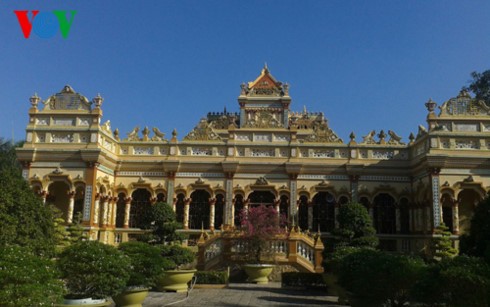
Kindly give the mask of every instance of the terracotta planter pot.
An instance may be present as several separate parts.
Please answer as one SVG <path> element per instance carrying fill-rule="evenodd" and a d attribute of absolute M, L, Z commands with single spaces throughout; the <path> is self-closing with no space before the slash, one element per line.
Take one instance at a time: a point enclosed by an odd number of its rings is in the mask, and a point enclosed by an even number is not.
<path fill-rule="evenodd" d="M 194 274 L 197 270 L 173 270 L 165 271 L 157 280 L 157 287 L 159 291 L 164 291 L 185 292 L 188 290 L 188 284 L 193 278 Z"/>
<path fill-rule="evenodd" d="M 248 277 L 247 281 L 250 282 L 260 284 L 266 284 L 269 282 L 268 277 L 272 272 L 274 266 L 269 264 L 247 264 L 243 266 L 243 267 Z"/>
<path fill-rule="evenodd" d="M 142 307 L 143 302 L 147 296 L 149 291 L 148 289 L 135 289 L 133 290 L 127 290 L 114 297 L 113 298 L 113 299 L 116 304 L 116 306 L 135 307 Z"/>

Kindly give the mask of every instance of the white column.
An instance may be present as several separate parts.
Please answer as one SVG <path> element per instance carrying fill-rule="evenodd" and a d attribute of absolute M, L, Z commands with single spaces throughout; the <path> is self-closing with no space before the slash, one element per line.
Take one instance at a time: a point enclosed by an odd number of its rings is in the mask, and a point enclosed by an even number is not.
<path fill-rule="evenodd" d="M 452 209 L 453 217 L 453 234 L 459 234 L 459 203 L 456 201 L 454 201 Z"/>
<path fill-rule="evenodd" d="M 313 226 L 313 205 L 311 201 L 308 201 L 308 229 L 311 230 Z"/>
<path fill-rule="evenodd" d="M 189 213 L 191 198 L 188 198 L 184 200 L 184 214 L 183 225 L 184 229 L 189 229 Z"/>
<path fill-rule="evenodd" d="M 215 229 L 215 208 L 216 198 L 210 198 L 209 201 L 210 208 L 209 221 L 210 229 L 213 230 Z"/>
<path fill-rule="evenodd" d="M 74 203 L 75 193 L 74 191 L 70 191 L 69 193 L 68 191 L 69 200 L 69 204 L 68 209 L 66 222 L 70 225 L 73 221 Z"/>
<path fill-rule="evenodd" d="M 101 196 L 98 192 L 95 197 L 94 210 L 94 219 L 93 224 L 97 225 L 98 227 L 99 223 L 99 214 L 100 200 Z"/>
<path fill-rule="evenodd" d="M 107 197 L 107 196 L 102 199 L 102 225 L 103 227 L 107 226 L 108 220 L 108 204 L 110 197 Z"/>
<path fill-rule="evenodd" d="M 125 228 L 129 228 L 130 213 L 131 209 L 131 203 L 132 199 L 131 197 L 127 197 L 126 199 L 125 197 L 125 209 L 124 222 L 123 227 Z"/>

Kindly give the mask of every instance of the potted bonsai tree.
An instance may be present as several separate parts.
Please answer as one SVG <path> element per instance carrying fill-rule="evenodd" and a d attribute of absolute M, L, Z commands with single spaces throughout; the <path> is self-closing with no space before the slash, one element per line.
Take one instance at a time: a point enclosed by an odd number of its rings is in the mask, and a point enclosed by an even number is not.
<path fill-rule="evenodd" d="M 275 238 L 278 234 L 285 233 L 285 226 L 286 224 L 284 216 L 280 216 L 273 206 L 269 206 L 262 205 L 250 208 L 241 212 L 241 225 L 240 230 L 243 241 L 243 245 L 245 250 L 245 261 L 248 263 L 244 265 L 244 269 L 248 276 L 248 281 L 261 284 L 268 283 L 268 277 L 271 273 L 273 269 L 273 265 L 271 263 L 273 260 L 271 252 L 269 248 L 269 241 Z"/>
<path fill-rule="evenodd" d="M 65 305 L 70 305 L 93 304 L 96 306 L 102 306 L 109 305 L 108 298 L 123 291 L 130 277 L 131 266 L 130 259 L 115 247 L 95 241 L 82 241 L 66 247 L 60 255 L 58 263 L 68 293 L 65 297 Z"/>
<path fill-rule="evenodd" d="M 166 259 L 167 259 L 173 263 L 172 268 L 164 271 L 158 278 L 158 289 L 161 291 L 167 291 L 184 292 L 188 290 L 188 284 L 192 279 L 196 271 L 193 267 L 195 258 L 195 253 L 187 247 L 179 245 L 160 245 L 161 256 Z"/>
<path fill-rule="evenodd" d="M 119 246 L 119 250 L 129 257 L 131 263 L 131 267 L 129 279 L 123 292 L 113 297 L 113 299 L 117 306 L 142 306 L 142 303 L 148 294 L 148 289 L 155 286 L 156 279 L 165 269 L 169 269 L 175 265 L 171 260 L 161 257 L 160 249 L 147 243 L 135 241 L 121 243 Z"/>
<path fill-rule="evenodd" d="M 176 216 L 171 206 L 162 202 L 158 202 L 148 212 L 145 218 L 144 227 L 152 230 L 150 235 L 143 237 L 144 240 L 154 244 L 158 244 L 161 256 L 168 261 L 166 270 L 157 277 L 157 288 L 161 291 L 175 291 L 180 292 L 187 291 L 188 287 L 188 283 L 193 277 L 196 270 L 190 269 L 190 265 L 195 261 L 195 253 L 186 247 L 179 245 L 184 238 L 176 230 L 183 226 L 176 221 Z"/>

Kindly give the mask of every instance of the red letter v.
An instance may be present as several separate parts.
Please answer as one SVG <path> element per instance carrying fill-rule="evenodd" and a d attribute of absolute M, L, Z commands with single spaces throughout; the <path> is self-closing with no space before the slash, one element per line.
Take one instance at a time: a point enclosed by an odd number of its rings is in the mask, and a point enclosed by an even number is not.
<path fill-rule="evenodd" d="M 38 13 L 39 12 L 38 10 L 34 10 L 33 12 L 32 10 L 32 18 L 30 22 L 27 16 L 28 12 L 29 11 L 14 11 L 17 17 L 22 30 L 23 34 L 26 39 L 29 38 L 31 32 L 32 26 L 32 22 L 34 18 Z"/>

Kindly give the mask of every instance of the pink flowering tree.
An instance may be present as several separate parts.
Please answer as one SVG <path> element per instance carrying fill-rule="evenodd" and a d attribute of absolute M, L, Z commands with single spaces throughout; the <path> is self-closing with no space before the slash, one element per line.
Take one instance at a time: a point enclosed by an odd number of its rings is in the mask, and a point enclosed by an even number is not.
<path fill-rule="evenodd" d="M 241 224 L 241 230 L 246 248 L 247 260 L 256 263 L 260 263 L 263 257 L 271 252 L 269 249 L 268 242 L 273 239 L 279 234 L 286 233 L 286 228 L 287 222 L 284 215 L 279 215 L 273 206 L 260 205 L 260 206 L 248 208 L 248 211 L 244 209 L 240 214 Z"/>

